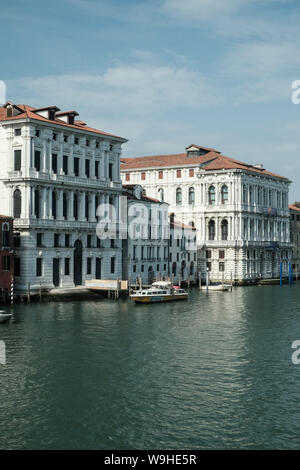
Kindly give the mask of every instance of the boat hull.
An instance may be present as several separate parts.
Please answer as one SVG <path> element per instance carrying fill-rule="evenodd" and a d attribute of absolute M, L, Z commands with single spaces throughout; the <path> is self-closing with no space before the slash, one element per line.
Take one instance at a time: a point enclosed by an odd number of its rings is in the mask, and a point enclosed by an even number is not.
<path fill-rule="evenodd" d="M 188 298 L 188 294 L 179 294 L 177 295 L 172 295 L 158 296 L 160 295 L 154 296 L 131 296 L 131 300 L 135 301 L 137 303 L 152 303 L 163 302 L 181 300 L 185 300 Z"/>
<path fill-rule="evenodd" d="M 12 314 L 0 314 L 0 323 L 2 323 L 6 322 L 10 320 L 12 316 Z"/>

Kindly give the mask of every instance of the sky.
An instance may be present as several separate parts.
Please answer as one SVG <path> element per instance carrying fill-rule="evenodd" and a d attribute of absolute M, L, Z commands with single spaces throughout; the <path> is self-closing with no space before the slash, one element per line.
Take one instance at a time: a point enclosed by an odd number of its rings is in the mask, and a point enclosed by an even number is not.
<path fill-rule="evenodd" d="M 300 105 L 292 102 L 292 83 L 300 78 L 300 0 L 54 0 L 45 3 L 38 0 L 16 0 L 12 2 L 0 0 L 0 19 L 2 51 L 0 65 L 1 70 L 0 79 L 6 83 L 6 99 L 18 104 L 29 104 L 35 106 L 57 105 L 61 110 L 76 109 L 83 121 L 94 127 L 126 138 L 130 141 L 123 146 L 123 156 L 129 157 L 183 152 L 191 143 L 214 148 L 231 157 L 253 164 L 262 163 L 266 169 L 291 178 L 290 202 L 300 199 Z"/>

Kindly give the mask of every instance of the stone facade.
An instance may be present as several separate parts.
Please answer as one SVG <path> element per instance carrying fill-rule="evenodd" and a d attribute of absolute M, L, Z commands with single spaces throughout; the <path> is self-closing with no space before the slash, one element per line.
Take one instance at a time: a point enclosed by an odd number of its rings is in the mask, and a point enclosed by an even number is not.
<path fill-rule="evenodd" d="M 137 185 L 129 186 L 124 184 L 124 190 L 123 195 L 126 200 L 128 214 L 127 221 L 127 237 L 123 241 L 123 279 L 128 279 L 132 284 L 137 283 L 140 278 L 144 286 L 150 284 L 157 278 L 165 278 L 169 276 L 169 266 L 168 262 L 169 254 L 168 232 L 169 228 L 168 223 L 168 205 L 152 198 L 146 197 L 141 186 Z"/>
<path fill-rule="evenodd" d="M 40 288 L 67 287 L 85 284 L 85 280 L 95 278 L 112 279 L 121 278 L 122 270 L 122 243 L 109 240 L 98 240 L 96 233 L 97 220 L 96 211 L 99 204 L 112 204 L 118 213 L 122 184 L 120 178 L 120 161 L 121 145 L 127 140 L 88 127 L 81 121 L 75 120 L 76 112 L 58 113 L 58 108 L 54 107 L 40 109 L 8 103 L 0 109 L 0 155 L 2 164 L 0 170 L 0 210 L 14 217 L 14 227 L 18 241 L 15 247 L 16 258 L 15 283 L 16 291 L 21 293 L 27 290 L 29 282 L 32 290 Z"/>
<path fill-rule="evenodd" d="M 5 301 L 10 297 L 13 286 L 12 287 L 13 279 L 14 264 L 13 245 L 13 219 L 4 215 L 0 215 L 0 238 L 1 242 L 0 257 L 0 300 Z"/>
<path fill-rule="evenodd" d="M 168 202 L 170 212 L 174 212 L 177 219 L 186 224 L 193 224 L 197 230 L 198 258 L 198 270 L 204 275 L 207 265 L 211 271 L 211 280 L 232 280 L 238 283 L 255 282 L 259 279 L 279 277 L 280 264 L 282 261 L 284 276 L 288 276 L 288 265 L 291 255 L 288 200 L 290 180 L 267 171 L 260 165 L 253 166 L 226 157 L 216 150 L 192 145 L 186 149 L 186 153 L 181 154 L 122 159 L 121 171 L 123 183 L 142 184 L 149 196 Z"/>
<path fill-rule="evenodd" d="M 298 280 L 300 277 L 300 206 L 299 202 L 289 206 L 290 210 L 291 226 L 290 231 L 291 229 L 291 240 L 293 249 L 292 252 L 292 266 L 294 275 Z"/>

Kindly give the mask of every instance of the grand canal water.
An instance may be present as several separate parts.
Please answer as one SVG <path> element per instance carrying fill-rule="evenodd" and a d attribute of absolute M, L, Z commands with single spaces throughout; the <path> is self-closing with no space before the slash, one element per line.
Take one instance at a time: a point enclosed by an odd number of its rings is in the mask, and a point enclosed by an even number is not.
<path fill-rule="evenodd" d="M 192 288 L 189 301 L 148 306 L 137 306 L 128 301 L 75 302 L 22 305 L 14 306 L 15 323 L 0 325 L 0 340 L 5 341 L 7 350 L 7 365 L 0 365 L 0 449 L 225 449 L 229 448 L 248 449 L 300 449 L 300 365 L 293 365 L 291 360 L 293 340 L 300 339 L 300 284 L 292 286 L 274 286 L 237 288 L 231 293 L 212 293 L 208 296 Z"/>

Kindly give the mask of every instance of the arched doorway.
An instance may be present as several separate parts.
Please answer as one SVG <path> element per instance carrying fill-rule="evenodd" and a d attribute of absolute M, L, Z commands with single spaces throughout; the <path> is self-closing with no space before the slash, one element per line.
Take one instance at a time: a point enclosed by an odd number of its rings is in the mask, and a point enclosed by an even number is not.
<path fill-rule="evenodd" d="M 184 280 L 185 280 L 185 271 L 186 263 L 184 259 L 181 264 L 181 279 Z"/>
<path fill-rule="evenodd" d="M 75 286 L 78 285 L 82 285 L 82 243 L 80 240 L 76 240 L 75 244 L 74 245 L 74 282 Z"/>
<path fill-rule="evenodd" d="M 148 270 L 148 283 L 151 284 L 152 284 L 154 276 L 153 269 L 151 265 Z"/>

